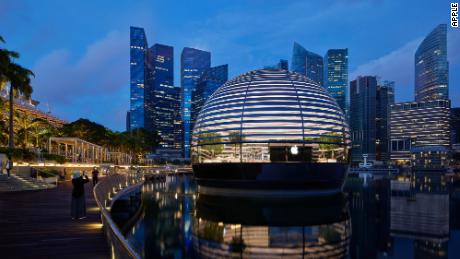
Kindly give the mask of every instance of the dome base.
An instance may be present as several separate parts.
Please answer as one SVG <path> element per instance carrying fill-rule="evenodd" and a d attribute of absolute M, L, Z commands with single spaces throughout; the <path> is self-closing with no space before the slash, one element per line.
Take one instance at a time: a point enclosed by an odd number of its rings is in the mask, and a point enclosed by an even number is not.
<path fill-rule="evenodd" d="M 199 192 L 213 195 L 232 196 L 267 196 L 294 197 L 318 195 L 331 195 L 342 191 L 343 184 L 348 170 L 348 165 L 340 163 L 206 163 L 204 164 L 194 164 L 193 169 L 195 178 L 199 186 Z"/>

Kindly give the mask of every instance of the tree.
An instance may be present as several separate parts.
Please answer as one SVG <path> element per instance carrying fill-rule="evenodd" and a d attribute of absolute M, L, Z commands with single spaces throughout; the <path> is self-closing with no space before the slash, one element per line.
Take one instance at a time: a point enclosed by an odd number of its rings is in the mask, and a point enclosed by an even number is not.
<path fill-rule="evenodd" d="M 18 95 L 22 95 L 29 99 L 32 93 L 33 89 L 31 85 L 31 77 L 34 75 L 31 70 L 25 68 L 13 62 L 13 59 L 19 58 L 19 54 L 17 52 L 11 51 L 1 48 L 0 51 L 0 76 L 1 86 L 4 87 L 8 81 L 10 83 L 9 96 L 9 147 L 14 149 L 14 124 L 13 120 L 14 98 L 14 94 Z M 0 42 L 5 43 L 4 39 L 0 36 Z"/>

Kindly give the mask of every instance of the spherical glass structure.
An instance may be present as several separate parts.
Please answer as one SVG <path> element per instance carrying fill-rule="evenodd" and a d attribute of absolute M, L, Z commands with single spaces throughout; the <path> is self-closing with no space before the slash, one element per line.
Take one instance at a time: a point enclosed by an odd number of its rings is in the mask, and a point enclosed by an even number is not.
<path fill-rule="evenodd" d="M 248 72 L 228 81 L 214 92 L 206 102 L 196 118 L 192 138 L 192 163 L 196 179 L 201 185 L 223 183 L 250 188 L 261 186 L 265 188 L 277 188 L 281 186 L 298 189 L 323 187 L 340 189 L 348 167 L 348 156 L 350 145 L 349 129 L 342 111 L 335 100 L 326 89 L 301 74 L 284 70 L 262 69 Z"/>
<path fill-rule="evenodd" d="M 192 138 L 192 162 L 197 163 L 211 163 L 226 162 L 230 163 L 247 162 L 266 162 L 301 161 L 325 163 L 346 162 L 350 139 L 349 130 L 343 113 L 335 101 L 324 88 L 300 74 L 283 70 L 255 70 L 239 76 L 227 82 L 212 94 L 197 117 Z"/>

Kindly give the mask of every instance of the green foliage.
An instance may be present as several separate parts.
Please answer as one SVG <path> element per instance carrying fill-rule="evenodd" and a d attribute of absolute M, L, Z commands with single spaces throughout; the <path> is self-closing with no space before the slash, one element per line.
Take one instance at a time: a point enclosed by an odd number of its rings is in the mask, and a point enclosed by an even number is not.
<path fill-rule="evenodd" d="M 0 153 L 3 153 L 8 155 L 11 156 L 13 161 L 23 161 L 30 162 L 35 160 L 36 158 L 36 154 L 26 149 L 16 148 L 0 147 Z"/>
<path fill-rule="evenodd" d="M 54 161 L 60 164 L 64 164 L 66 162 L 66 158 L 64 156 L 52 154 L 45 153 L 44 155 L 43 153 L 43 159 L 44 157 L 45 161 Z"/>
<path fill-rule="evenodd" d="M 113 151 L 128 153 L 132 155 L 135 163 L 146 153 L 154 151 L 160 140 L 158 134 L 155 132 L 150 132 L 144 129 L 136 129 L 130 132 L 114 132 L 104 126 L 86 119 L 80 119 L 71 123 L 64 125 L 61 132 L 63 136 L 70 137 L 76 137 L 98 145 L 106 147 Z"/>
<path fill-rule="evenodd" d="M 197 144 L 202 145 L 202 149 L 210 152 L 215 155 L 222 153 L 224 146 L 223 144 L 216 144 L 223 141 L 220 134 L 210 132 L 212 133 L 203 133 L 199 135 L 199 140 Z"/>
<path fill-rule="evenodd" d="M 320 226 L 319 231 L 319 236 L 323 237 L 326 242 L 327 243 L 332 244 L 337 243 L 341 241 L 341 236 L 339 232 L 333 228 L 329 226 Z"/>
<path fill-rule="evenodd" d="M 223 240 L 223 234 L 222 236 L 223 230 L 223 226 L 219 226 L 218 223 L 214 222 L 205 222 L 202 231 L 199 232 L 199 236 L 204 239 L 209 240 L 220 242 L 224 241 Z"/>
<path fill-rule="evenodd" d="M 41 168 L 40 169 L 36 169 L 38 173 L 38 175 L 44 178 L 48 178 L 57 176 L 61 173 L 59 171 L 55 169 Z"/>

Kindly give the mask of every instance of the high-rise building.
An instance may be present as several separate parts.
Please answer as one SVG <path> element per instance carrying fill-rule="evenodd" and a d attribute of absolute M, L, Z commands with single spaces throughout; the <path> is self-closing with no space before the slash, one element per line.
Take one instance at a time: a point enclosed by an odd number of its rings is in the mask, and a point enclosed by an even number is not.
<path fill-rule="evenodd" d="M 127 111 L 126 116 L 126 131 L 129 132 L 130 130 L 130 111 Z"/>
<path fill-rule="evenodd" d="M 195 90 L 192 94 L 192 106 L 191 123 L 191 127 L 193 130 L 194 123 L 199 112 L 210 95 L 228 80 L 228 65 L 219 65 L 221 66 L 212 67 L 204 71 L 198 80 L 197 85 Z"/>
<path fill-rule="evenodd" d="M 383 161 L 390 161 L 390 151 L 389 147 L 390 133 L 389 129 L 391 104 L 392 106 L 395 102 L 394 93 L 394 87 L 395 83 L 392 81 L 385 81 L 378 83 L 377 87 L 376 100 L 376 121 L 375 119 L 376 127 L 376 160 Z"/>
<path fill-rule="evenodd" d="M 385 162 L 389 160 L 389 128 L 390 105 L 394 103 L 394 82 L 385 81 L 379 82 L 378 78 L 374 76 L 362 76 L 350 82 L 350 125 L 352 132 L 353 145 L 352 148 L 352 161 L 357 162 L 362 161 L 362 155 L 367 154 L 369 159 Z"/>
<path fill-rule="evenodd" d="M 350 82 L 350 124 L 352 140 L 352 161 L 357 162 L 362 160 L 362 155 L 367 153 L 369 160 L 375 160 L 376 156 L 376 112 L 377 108 L 376 106 L 377 78 L 374 76 L 362 76 Z"/>
<path fill-rule="evenodd" d="M 329 92 L 336 100 L 341 108 L 346 112 L 347 110 L 347 99 L 346 92 L 347 94 L 348 76 L 348 49 L 346 48 L 344 49 L 329 49 L 326 54 L 324 59 L 325 65 L 325 85 L 329 91 Z"/>
<path fill-rule="evenodd" d="M 292 63 L 291 66 L 292 71 L 305 75 L 310 79 L 324 87 L 323 73 L 324 75 L 323 66 L 323 60 L 322 56 L 312 52 L 308 51 L 302 46 L 296 42 L 294 42 L 293 49 Z"/>
<path fill-rule="evenodd" d="M 442 146 L 450 148 L 451 138 L 450 129 L 451 131 L 450 118 L 450 100 L 434 100 L 436 101 L 418 102 L 413 102 L 397 103 L 391 106 L 390 125 L 390 134 L 391 160 L 400 163 L 409 163 L 411 159 L 411 149 L 416 147 L 435 146 Z"/>
<path fill-rule="evenodd" d="M 145 75 L 144 73 L 145 69 L 145 62 L 147 47 L 147 39 L 143 28 L 135 27 L 130 27 L 130 129 L 133 130 L 137 128 L 144 128 L 144 97 Z"/>
<path fill-rule="evenodd" d="M 278 69 L 289 70 L 289 68 L 288 61 L 284 59 L 280 59 L 280 60 L 277 65 L 277 67 Z"/>
<path fill-rule="evenodd" d="M 147 55 L 145 97 L 145 127 L 148 131 L 157 133 L 160 138 L 159 148 L 175 148 L 174 123 L 176 112 L 176 103 L 180 101 L 174 82 L 174 54 L 173 47 L 161 44 L 154 44 L 148 51 Z"/>
<path fill-rule="evenodd" d="M 460 107 L 456 107 L 451 109 L 451 116 L 452 134 L 452 144 L 456 144 L 460 145 Z"/>
<path fill-rule="evenodd" d="M 198 80 L 205 69 L 210 68 L 211 60 L 211 53 L 206 51 L 185 47 L 181 54 L 181 105 L 183 128 L 184 158 L 189 160 L 190 156 L 190 141 L 192 128 L 191 127 L 191 106 L 192 94 L 196 87 Z"/>
<path fill-rule="evenodd" d="M 448 72 L 447 49 L 447 24 L 440 24 L 425 38 L 419 46 L 415 54 L 415 101 L 427 101 L 441 99 L 448 99 Z"/>

